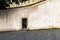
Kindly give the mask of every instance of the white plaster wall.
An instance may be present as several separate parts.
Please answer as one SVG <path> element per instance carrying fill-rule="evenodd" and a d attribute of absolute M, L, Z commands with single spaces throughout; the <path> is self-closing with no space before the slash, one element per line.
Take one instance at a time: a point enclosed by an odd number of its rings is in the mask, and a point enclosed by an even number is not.
<path fill-rule="evenodd" d="M 21 30 L 22 28 L 22 18 L 28 18 L 28 17 L 31 13 L 28 12 L 34 12 L 30 10 L 33 8 L 34 10 L 35 6 L 34 8 L 32 7 L 25 7 L 23 8 L 17 8 L 4 10 L 0 10 L 0 31 L 8 31 L 17 30 Z"/>
<path fill-rule="evenodd" d="M 60 28 L 60 0 L 52 0 L 50 1 L 49 1 L 43 4 L 38 6 L 36 10 L 35 8 L 36 11 L 32 12 L 28 12 L 30 13 L 28 20 L 28 28 L 26 28 L 31 30 L 34 29 L 42 29 L 55 28 Z"/>
<path fill-rule="evenodd" d="M 34 6 L 31 7 L 21 8 L 10 9 L 4 10 L 0 10 L 0 31 L 6 31 L 17 30 L 21 30 L 22 28 L 22 18 L 28 18 L 28 20 L 27 29 L 31 29 L 29 30 L 36 29 L 42 29 L 55 28 L 60 28 L 60 0 L 52 0 L 50 1 L 49 1 L 41 5 L 36 6 L 32 7 Z"/>
<path fill-rule="evenodd" d="M 6 31 L 17 30 L 21 30 L 22 28 L 22 18 L 24 17 L 24 13 L 27 13 L 23 11 L 25 11 L 25 10 L 18 8 L 14 9 L 10 9 L 4 10 L 0 10 L 0 31 Z"/>

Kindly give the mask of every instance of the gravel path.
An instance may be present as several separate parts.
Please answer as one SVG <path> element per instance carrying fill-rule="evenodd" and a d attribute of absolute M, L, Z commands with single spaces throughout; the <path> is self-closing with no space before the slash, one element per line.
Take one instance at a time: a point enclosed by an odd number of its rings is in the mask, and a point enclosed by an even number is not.
<path fill-rule="evenodd" d="M 30 31 L 23 31 L 11 32 L 4 32 L 0 33 L 0 40 L 60 40 L 60 29 L 56 30 L 58 29 L 55 29 L 51 30 L 42 30 Z"/>

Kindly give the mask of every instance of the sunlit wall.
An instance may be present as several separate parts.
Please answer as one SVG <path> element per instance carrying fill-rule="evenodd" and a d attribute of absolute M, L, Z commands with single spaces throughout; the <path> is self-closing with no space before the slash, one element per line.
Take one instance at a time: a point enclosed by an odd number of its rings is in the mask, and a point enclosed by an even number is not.
<path fill-rule="evenodd" d="M 38 10 L 37 8 L 36 11 L 31 13 L 29 16 L 28 21 L 28 28 L 32 30 L 33 29 L 42 29 L 55 28 L 60 28 L 60 0 L 52 0 L 50 1 L 49 1 L 43 4 L 38 6 Z"/>

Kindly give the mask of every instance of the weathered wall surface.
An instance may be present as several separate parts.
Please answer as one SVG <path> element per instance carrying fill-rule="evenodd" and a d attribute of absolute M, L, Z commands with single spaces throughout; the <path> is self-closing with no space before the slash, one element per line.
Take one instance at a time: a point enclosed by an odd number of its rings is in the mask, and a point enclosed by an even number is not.
<path fill-rule="evenodd" d="M 35 12 L 31 12 L 30 16 L 29 14 L 28 23 L 28 29 L 32 30 L 33 29 L 42 29 L 55 28 L 60 28 L 60 0 L 51 0 L 51 1 L 44 3 L 46 4 L 39 5 Z"/>
<path fill-rule="evenodd" d="M 22 28 L 22 20 L 21 19 L 26 16 L 24 14 L 27 12 L 23 9 L 17 8 L 16 9 L 12 9 L 4 10 L 0 10 L 0 31 L 4 31 L 17 30 L 21 30 Z"/>
<path fill-rule="evenodd" d="M 0 10 L 0 31 L 6 31 L 17 30 L 21 30 L 22 28 L 22 18 L 28 18 L 31 13 L 29 12 L 35 12 L 30 9 L 34 9 L 36 7 L 32 8 L 34 7 L 28 7 L 26 8 L 20 8 L 10 9 L 4 10 Z"/>
<path fill-rule="evenodd" d="M 42 29 L 55 28 L 60 28 L 60 1 L 58 0 L 54 0 L 47 2 L 41 5 L 36 6 L 34 7 L 22 8 L 10 9 L 4 10 L 0 10 L 0 31 L 4 31 L 15 30 L 21 30 L 22 28 L 22 18 L 28 18 L 28 20 L 27 29 L 31 29 L 29 30 L 36 29 Z"/>

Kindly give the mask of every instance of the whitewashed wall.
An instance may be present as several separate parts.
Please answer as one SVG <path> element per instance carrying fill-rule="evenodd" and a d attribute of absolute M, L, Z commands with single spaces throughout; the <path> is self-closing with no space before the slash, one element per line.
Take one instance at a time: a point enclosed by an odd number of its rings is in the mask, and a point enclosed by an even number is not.
<path fill-rule="evenodd" d="M 28 20 L 27 29 L 31 30 L 36 29 L 42 29 L 55 28 L 60 28 L 60 0 L 51 0 L 53 1 L 49 1 L 41 5 L 36 6 L 32 7 L 34 6 L 31 7 L 21 8 L 10 9 L 4 10 L 0 10 L 0 31 L 6 31 L 17 30 L 21 30 L 22 28 L 22 18 L 28 18 Z"/>
<path fill-rule="evenodd" d="M 29 15 L 28 22 L 28 28 L 26 28 L 31 30 L 34 29 L 42 29 L 55 28 L 60 28 L 60 0 L 52 0 L 50 1 L 45 3 L 41 5 L 39 5 L 37 9 L 34 9 L 37 11 L 33 12 L 29 12 L 32 14 Z"/>
<path fill-rule="evenodd" d="M 26 13 L 25 10 L 18 8 L 14 9 L 10 9 L 4 10 L 0 10 L 0 31 L 6 31 L 17 30 L 21 30 L 22 28 L 22 18 L 24 17 L 24 13 Z"/>
<path fill-rule="evenodd" d="M 22 18 L 28 18 L 29 14 L 30 16 L 29 12 L 33 12 L 31 11 L 32 7 L 26 7 L 28 8 L 25 7 L 23 8 L 16 8 L 4 10 L 0 10 L 0 31 L 8 31 L 17 30 L 21 30 L 22 28 Z"/>

